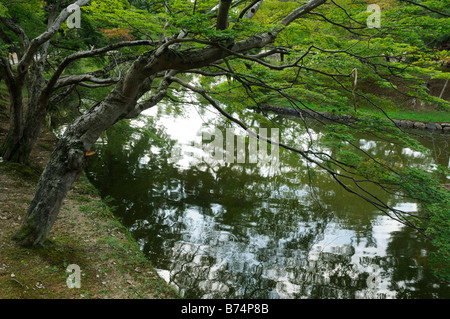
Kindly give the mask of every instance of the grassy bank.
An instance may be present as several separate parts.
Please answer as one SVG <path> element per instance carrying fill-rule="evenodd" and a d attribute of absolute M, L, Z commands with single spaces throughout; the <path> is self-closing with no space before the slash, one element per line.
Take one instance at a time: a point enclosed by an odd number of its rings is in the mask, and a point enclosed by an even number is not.
<path fill-rule="evenodd" d="M 0 163 L 0 286 L 0 298 L 22 299 L 27 298 L 118 298 L 122 299 L 137 298 L 177 298 L 178 296 L 157 274 L 150 263 L 141 252 L 137 244 L 124 227 L 116 220 L 107 204 L 101 201 L 92 185 L 83 177 L 76 183 L 65 201 L 60 214 L 45 245 L 35 249 L 26 249 L 19 247 L 12 241 L 11 237 L 22 221 L 28 205 L 32 197 L 38 174 L 31 169 L 17 164 Z M 67 276 L 66 269 L 69 264 L 77 264 L 81 270 L 81 288 L 69 289 L 66 283 Z"/>
<path fill-rule="evenodd" d="M 124 227 L 116 220 L 107 204 L 100 200 L 96 191 L 84 176 L 74 186 L 64 203 L 63 207 L 46 244 L 42 248 L 26 249 L 19 247 L 12 241 L 11 237 L 22 221 L 28 205 L 32 197 L 38 174 L 31 169 L 17 164 L 0 163 L 0 285 L 0 298 L 127 298 L 178 298 L 177 294 L 159 277 L 148 260 L 144 257 L 137 244 Z M 67 276 L 66 269 L 69 264 L 77 264 L 81 270 L 81 288 L 69 289 L 66 283 Z"/>
<path fill-rule="evenodd" d="M 446 111 L 433 111 L 429 110 L 427 111 L 388 111 L 387 113 L 391 118 L 401 120 L 406 120 L 426 122 L 439 123 L 450 123 L 450 111 L 444 112 Z"/>
<path fill-rule="evenodd" d="M 0 299 L 68 299 L 84 299 L 179 298 L 178 294 L 166 284 L 140 250 L 138 245 L 128 232 L 114 216 L 109 206 L 102 201 L 96 190 L 84 175 L 76 182 L 65 200 L 60 213 L 44 246 L 36 249 L 25 249 L 17 246 L 11 237 L 21 224 L 33 195 L 40 173 L 47 162 L 57 139 L 46 129 L 41 135 L 31 156 L 32 166 L 27 166 L 0 161 Z M 81 288 L 69 288 L 66 282 L 68 276 L 67 265 L 77 264 L 81 270 Z M 8 122 L 6 108 L 0 109 L 0 144 L 6 135 Z"/>
<path fill-rule="evenodd" d="M 424 110 L 408 110 L 398 109 L 398 110 L 390 108 L 385 110 L 386 114 L 392 119 L 416 121 L 438 123 L 450 123 L 450 111 L 443 111 L 423 109 Z M 334 113 L 335 112 L 342 112 L 332 106 L 328 106 L 306 105 L 307 107 L 317 111 Z M 378 109 L 372 108 L 360 108 L 357 112 L 363 112 L 369 114 L 382 114 Z M 267 103 L 279 106 L 291 107 L 293 106 L 284 100 L 275 100 Z M 349 107 L 350 113 L 353 112 L 353 109 Z"/>

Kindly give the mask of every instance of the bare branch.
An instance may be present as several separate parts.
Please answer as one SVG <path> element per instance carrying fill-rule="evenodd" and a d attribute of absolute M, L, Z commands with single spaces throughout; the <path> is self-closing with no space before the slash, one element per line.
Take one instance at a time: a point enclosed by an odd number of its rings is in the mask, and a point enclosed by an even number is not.
<path fill-rule="evenodd" d="M 71 85 L 69 86 L 68 86 L 58 92 L 49 99 L 49 103 L 50 105 L 54 105 L 59 103 L 63 101 L 76 87 L 76 85 Z"/>
<path fill-rule="evenodd" d="M 61 26 L 67 19 L 70 15 L 68 8 L 65 8 L 47 29 L 47 31 L 41 34 L 32 40 L 27 47 L 27 49 L 19 63 L 18 69 L 23 74 L 34 56 L 41 45 L 49 40 L 54 36 Z M 83 6 L 87 4 L 90 0 L 78 0 L 72 4 L 74 5 Z"/>
<path fill-rule="evenodd" d="M 244 8 L 241 12 L 239 16 L 237 21 L 238 21 L 243 18 L 250 19 L 255 15 L 261 4 L 263 0 L 254 0 Z"/>
<path fill-rule="evenodd" d="M 87 81 L 90 82 L 103 85 L 105 86 L 110 85 L 116 83 L 121 79 L 119 78 L 104 78 L 106 79 L 98 78 L 96 77 L 91 74 L 84 74 L 80 75 L 73 75 L 62 77 L 58 80 L 54 86 L 54 90 L 65 86 L 79 83 Z"/>
<path fill-rule="evenodd" d="M 419 6 L 426 9 L 426 10 L 439 14 L 443 16 L 450 17 L 450 14 L 447 14 L 434 9 L 420 3 L 415 2 L 410 0 L 400 0 L 400 1 L 409 3 L 414 5 Z"/>
<path fill-rule="evenodd" d="M 281 48 L 274 48 L 274 49 L 259 53 L 260 54 L 254 55 L 245 55 L 248 57 L 252 58 L 259 59 L 273 55 L 278 54 L 284 54 L 288 55 L 289 53 L 289 51 L 284 48 L 280 47 Z"/>
<path fill-rule="evenodd" d="M 135 107 L 124 117 L 129 119 L 137 117 L 141 112 L 154 106 L 167 96 L 167 90 L 169 86 L 170 86 L 172 82 L 171 77 L 176 75 L 177 71 L 172 70 L 167 72 L 163 79 L 161 81 L 158 87 L 155 91 L 151 96 L 151 97 L 141 102 L 136 104 Z M 141 87 L 139 96 L 146 92 L 146 89 Z M 150 86 L 152 81 L 149 81 L 146 86 Z"/>
<path fill-rule="evenodd" d="M 367 29 L 367 27 L 366 26 L 352 27 L 343 25 L 333 21 L 328 18 L 323 14 L 316 12 L 310 11 L 309 14 L 318 16 L 322 18 L 327 22 L 340 27 L 355 35 L 363 36 L 365 35 L 354 31 L 352 30 L 360 30 Z"/>
<path fill-rule="evenodd" d="M 287 26 L 300 17 L 314 9 L 324 4 L 327 0 L 309 0 L 306 4 L 301 7 L 296 9 L 287 16 L 282 20 L 281 24 L 286 27 Z"/>
<path fill-rule="evenodd" d="M 0 22 L 4 23 L 3 24 L 17 35 L 21 41 L 25 49 L 28 48 L 29 44 L 29 39 L 24 30 L 18 25 L 11 21 L 11 20 L 4 17 L 0 16 Z"/>
<path fill-rule="evenodd" d="M 248 60 L 256 62 L 268 68 L 275 70 L 283 70 L 289 68 L 300 68 L 318 73 L 328 76 L 333 77 L 348 77 L 352 74 L 333 74 L 325 72 L 321 70 L 311 68 L 304 66 L 298 64 L 303 60 L 303 56 L 293 63 L 292 64 L 280 65 L 274 65 L 264 61 L 260 59 L 255 56 L 240 54 L 228 49 L 224 47 L 222 47 L 222 49 L 230 54 L 239 58 Z"/>
<path fill-rule="evenodd" d="M 6 58 L 2 57 L 0 57 L 0 75 L 5 75 L 6 77 L 5 79 L 7 84 L 9 85 L 13 80 L 14 79 L 14 75 L 11 69 L 10 63 L 9 62 Z"/>
<path fill-rule="evenodd" d="M 183 72 L 184 73 L 198 74 L 204 76 L 216 77 L 221 76 L 225 76 L 229 74 L 226 72 L 209 72 L 201 70 L 188 70 Z"/>
<path fill-rule="evenodd" d="M 68 65 L 74 61 L 79 59 L 91 57 L 105 53 L 119 48 L 126 47 L 138 46 L 143 45 L 153 45 L 154 43 L 153 41 L 145 40 L 138 40 L 136 41 L 126 41 L 120 42 L 97 49 L 86 51 L 79 51 L 72 54 L 66 57 L 61 63 L 50 79 L 47 85 L 46 89 L 48 92 L 52 91 L 55 85 L 63 72 Z M 106 68 L 112 68 L 111 65 Z"/>
<path fill-rule="evenodd" d="M 99 88 L 104 87 L 110 86 L 116 83 L 117 83 L 117 81 L 113 81 L 109 82 L 105 81 L 104 83 L 94 84 L 89 84 L 82 82 L 78 83 L 77 85 L 91 89 Z"/>
<path fill-rule="evenodd" d="M 347 10 L 338 4 L 333 0 L 331 0 L 332 3 L 343 11 L 344 11 L 344 12 L 349 19 L 358 24 L 365 27 L 367 26 L 366 24 L 361 22 L 357 20 L 352 17 L 351 16 L 347 11 Z"/>

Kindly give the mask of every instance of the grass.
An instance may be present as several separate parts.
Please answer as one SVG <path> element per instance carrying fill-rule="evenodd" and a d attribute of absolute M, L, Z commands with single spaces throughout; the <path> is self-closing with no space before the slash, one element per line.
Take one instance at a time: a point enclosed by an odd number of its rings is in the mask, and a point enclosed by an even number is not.
<path fill-rule="evenodd" d="M 419 121 L 427 122 L 442 123 L 450 123 L 450 111 L 444 112 L 446 111 L 434 111 L 429 110 L 425 111 L 388 111 L 387 113 L 392 119 Z"/>
<path fill-rule="evenodd" d="M 390 109 L 385 111 L 391 119 L 418 121 L 424 122 L 443 123 L 450 123 L 450 111 L 424 110 L 394 110 Z M 306 104 L 306 106 L 314 110 L 321 111 L 335 112 L 336 108 L 332 106 L 319 106 L 310 104 Z M 279 100 L 268 103 L 274 105 L 288 107 L 293 107 L 285 100 Z M 363 111 L 370 114 L 381 114 L 380 111 L 366 108 L 360 108 L 359 111 Z"/>
<path fill-rule="evenodd" d="M 57 219 L 47 240 L 43 246 L 31 250 L 16 245 L 11 238 L 20 226 L 33 195 L 39 175 L 36 171 L 24 165 L 4 162 L 0 162 L 0 299 L 90 299 L 105 298 L 110 299 L 181 298 L 157 273 L 128 231 L 113 214 L 113 208 L 100 198 L 97 190 L 84 175 L 79 178 L 66 198 Z M 81 289 L 69 289 L 66 282 L 69 274 L 65 271 L 70 264 L 77 264 L 81 270 Z M 50 152 L 41 147 L 37 147 L 41 154 Z"/>
<path fill-rule="evenodd" d="M 83 174 L 73 186 L 65 200 L 57 219 L 44 245 L 33 249 L 19 247 L 11 238 L 20 227 L 34 194 L 40 174 L 47 161 L 56 142 L 56 137 L 44 126 L 30 159 L 33 165 L 28 166 L 0 161 L 0 299 L 88 299 L 105 298 L 109 299 L 180 298 L 179 294 L 170 287 L 158 274 L 128 231 L 114 216 L 113 209 L 106 200 L 102 200 L 96 189 Z M 8 94 L 3 80 L 0 84 L 0 144 L 8 126 Z M 81 267 L 81 289 L 70 289 L 66 282 L 68 275 L 66 269 L 69 264 L 75 264 Z"/>
<path fill-rule="evenodd" d="M 33 249 L 26 249 L 10 246 L 1 248 L 3 266 L 0 272 L 0 277 L 1 297 L 7 299 L 35 299 L 46 298 L 50 299 L 69 298 L 76 298 L 79 291 L 66 289 L 65 284 L 67 276 L 65 269 L 74 260 L 83 270 L 85 274 L 83 281 L 87 288 L 95 291 L 98 284 L 92 280 L 95 276 L 95 269 L 89 265 L 89 259 L 85 253 L 86 246 L 67 237 L 60 237 L 48 241 L 44 246 Z"/>
<path fill-rule="evenodd" d="M 140 250 L 138 245 L 127 230 L 115 217 L 107 204 L 94 197 L 95 192 L 91 185 L 86 185 L 88 179 L 82 178 L 75 186 L 61 212 L 56 226 L 43 246 L 32 249 L 27 249 L 16 246 L 10 239 L 14 229 L 10 228 L 5 236 L 5 229 L 0 229 L 3 237 L 0 243 L 0 299 L 15 299 L 106 298 L 118 299 L 129 298 L 180 298 L 177 294 L 160 278 Z M 82 271 L 81 282 L 81 289 L 69 289 L 65 283 L 68 276 L 66 269 L 69 264 L 77 264 Z M 14 179 L 24 179 L 23 175 L 17 175 L 17 170 L 1 170 Z M 21 192 L 20 188 L 16 187 L 14 192 Z"/>

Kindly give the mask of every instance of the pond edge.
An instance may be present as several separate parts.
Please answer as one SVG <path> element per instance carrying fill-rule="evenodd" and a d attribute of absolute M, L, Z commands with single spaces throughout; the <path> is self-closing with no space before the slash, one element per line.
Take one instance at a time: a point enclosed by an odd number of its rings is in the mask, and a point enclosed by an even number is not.
<path fill-rule="evenodd" d="M 299 109 L 282 106 L 279 106 L 265 103 L 251 109 L 259 111 L 268 111 L 285 115 L 299 117 L 304 116 L 317 119 L 320 118 L 343 123 L 349 123 L 357 121 L 352 115 L 343 115 L 335 114 L 325 111 L 316 111 L 308 109 Z M 391 119 L 399 128 L 414 129 L 427 130 L 440 133 L 450 134 L 450 123 L 438 122 L 428 122 L 411 120 L 395 119 Z"/>

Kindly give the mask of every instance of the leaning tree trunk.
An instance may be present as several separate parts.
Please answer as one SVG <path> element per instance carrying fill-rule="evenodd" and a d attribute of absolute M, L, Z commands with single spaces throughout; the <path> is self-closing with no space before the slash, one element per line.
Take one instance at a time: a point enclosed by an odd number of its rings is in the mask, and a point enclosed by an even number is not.
<path fill-rule="evenodd" d="M 19 244 L 23 246 L 30 247 L 42 245 L 47 237 L 58 215 L 64 199 L 76 179 L 82 171 L 87 161 L 86 152 L 99 136 L 101 132 L 97 134 L 97 137 L 83 143 L 81 136 L 87 130 L 83 123 L 84 118 L 82 117 L 67 129 L 67 133 L 59 141 L 51 156 L 50 160 L 41 176 L 37 186 L 36 192 L 21 228 L 13 235 L 13 239 Z M 48 96 L 41 94 L 37 102 L 29 104 L 34 107 L 28 110 L 27 118 L 20 143 L 20 153 L 28 160 L 32 148 L 39 134 L 41 127 L 44 122 L 47 111 Z"/>
<path fill-rule="evenodd" d="M 32 201 L 24 222 L 20 229 L 14 234 L 13 239 L 23 246 L 37 246 L 43 244 L 49 233 L 57 217 L 64 198 L 75 180 L 81 172 L 86 162 L 85 153 L 77 145 L 72 143 L 70 139 L 62 139 L 53 153 L 39 181 L 35 195 Z"/>
<path fill-rule="evenodd" d="M 58 215 L 64 199 L 76 179 L 81 173 L 87 162 L 86 153 L 97 139 L 103 130 L 97 126 L 98 130 L 92 126 L 90 130 L 85 130 L 81 129 L 93 118 L 83 116 L 67 129 L 67 131 L 59 141 L 51 156 L 50 160 L 41 176 L 37 186 L 36 192 L 21 228 L 14 234 L 13 239 L 23 246 L 29 247 L 42 245 L 47 237 Z"/>
<path fill-rule="evenodd" d="M 87 162 L 86 153 L 90 151 L 92 146 L 99 137 L 101 133 L 127 114 L 135 101 L 121 94 L 121 85 L 117 86 L 103 102 L 75 120 L 67 129 L 64 135 L 59 141 L 51 156 L 50 160 L 40 178 L 35 194 L 23 223 L 19 230 L 13 235 L 13 239 L 20 245 L 30 247 L 42 245 L 45 241 L 59 213 L 63 201 L 75 180 L 81 173 Z"/>

